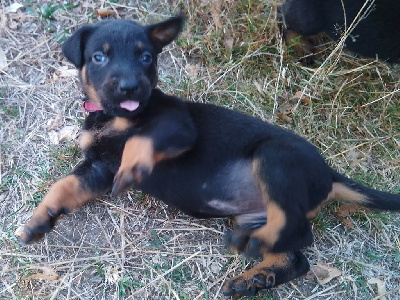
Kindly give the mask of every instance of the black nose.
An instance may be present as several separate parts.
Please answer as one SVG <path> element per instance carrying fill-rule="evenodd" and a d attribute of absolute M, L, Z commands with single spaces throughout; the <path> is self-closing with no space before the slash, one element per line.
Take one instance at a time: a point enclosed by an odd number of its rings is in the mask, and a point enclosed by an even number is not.
<path fill-rule="evenodd" d="M 121 79 L 119 83 L 119 91 L 124 94 L 131 92 L 133 92 L 137 90 L 139 86 L 139 82 L 137 80 L 129 79 Z"/>

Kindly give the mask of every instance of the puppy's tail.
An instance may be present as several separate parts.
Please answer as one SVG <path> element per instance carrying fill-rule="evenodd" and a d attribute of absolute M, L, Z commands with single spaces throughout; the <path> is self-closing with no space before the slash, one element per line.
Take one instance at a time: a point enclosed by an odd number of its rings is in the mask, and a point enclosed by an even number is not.
<path fill-rule="evenodd" d="M 364 186 L 334 171 L 333 176 L 333 183 L 332 198 L 348 201 L 368 208 L 374 209 L 394 211 L 400 211 L 400 193 L 398 195 L 380 191 Z"/>

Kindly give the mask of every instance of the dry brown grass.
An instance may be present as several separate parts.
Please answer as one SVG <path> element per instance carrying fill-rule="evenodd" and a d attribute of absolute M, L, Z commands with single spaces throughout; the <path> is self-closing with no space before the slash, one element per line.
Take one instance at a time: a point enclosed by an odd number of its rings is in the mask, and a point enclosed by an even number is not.
<path fill-rule="evenodd" d="M 296 62 L 296 58 L 283 44 L 275 18 L 276 0 L 255 0 L 243 1 L 223 0 L 120 1 L 116 4 L 106 1 L 87 1 L 72 9 L 59 9 L 53 14 L 54 20 L 38 15 L 39 8 L 49 6 L 50 1 L 33 1 L 15 14 L 5 14 L 5 8 L 13 2 L 5 0 L 0 3 L 0 46 L 8 60 L 8 68 L 0 71 L 0 299 L 221 299 L 220 288 L 225 279 L 241 272 L 256 262 L 230 253 L 223 247 L 222 238 L 224 230 L 231 225 L 229 220 L 195 220 L 171 209 L 154 199 L 135 191 L 118 198 L 104 197 L 66 216 L 45 240 L 22 248 L 14 235 L 15 230 L 28 219 L 34 207 L 54 180 L 67 173 L 79 159 L 80 155 L 73 137 L 82 120 L 78 82 L 66 69 L 74 69 L 61 57 L 59 37 L 83 24 L 96 21 L 92 12 L 101 7 L 112 7 L 119 17 L 136 19 L 144 23 L 161 20 L 183 8 L 188 18 L 186 27 L 180 39 L 160 56 L 160 87 L 167 92 L 196 101 L 211 102 L 240 110 L 294 130 L 314 143 L 334 168 L 372 187 L 399 193 L 400 176 L 400 126 L 399 67 L 371 60 L 353 58 L 349 53 L 338 51 L 330 56 L 333 44 L 325 40 L 315 67 L 304 67 Z M 258 299 L 371 299 L 378 296 L 377 284 L 367 282 L 375 277 L 383 281 L 387 292 L 386 299 L 398 299 L 400 294 L 400 218 L 398 214 L 359 211 L 348 217 L 352 222 L 342 220 L 335 215 L 340 204 L 332 204 L 314 221 L 315 243 L 305 251 L 312 265 L 320 262 L 336 267 L 342 274 L 323 286 L 314 279 L 303 277 L 260 295 Z M 298 92 L 311 99 L 311 105 L 305 105 L 297 98 L 291 99 Z M 69 133 L 59 145 L 54 144 L 60 137 L 60 131 Z M 290 118 L 292 123 L 276 118 L 278 112 Z"/>

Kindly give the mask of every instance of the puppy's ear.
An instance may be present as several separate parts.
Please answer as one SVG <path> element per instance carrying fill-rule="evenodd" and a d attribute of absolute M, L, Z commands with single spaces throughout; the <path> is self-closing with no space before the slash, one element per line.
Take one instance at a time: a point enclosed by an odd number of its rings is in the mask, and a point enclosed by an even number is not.
<path fill-rule="evenodd" d="M 86 25 L 77 30 L 73 35 L 66 40 L 62 46 L 62 52 L 65 57 L 73 64 L 74 64 L 76 68 L 81 69 L 84 64 L 84 51 L 86 42 L 88 38 L 94 30 L 96 26 L 92 25 Z"/>
<path fill-rule="evenodd" d="M 173 41 L 177 37 L 181 31 L 183 27 L 184 22 L 184 18 L 181 14 L 180 16 L 173 17 L 165 21 L 151 25 L 147 26 L 147 28 L 150 39 L 156 47 L 157 51 L 161 52 L 162 48 Z"/>

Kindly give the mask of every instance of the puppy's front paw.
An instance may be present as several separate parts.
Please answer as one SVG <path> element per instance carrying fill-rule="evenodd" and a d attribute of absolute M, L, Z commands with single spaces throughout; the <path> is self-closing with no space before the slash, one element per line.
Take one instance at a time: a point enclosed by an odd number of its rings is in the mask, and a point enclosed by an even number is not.
<path fill-rule="evenodd" d="M 114 183 L 112 189 L 112 194 L 115 195 L 119 194 L 131 186 L 139 184 L 145 177 L 149 176 L 152 170 L 152 166 L 146 165 L 137 164 L 132 168 L 121 168 L 117 173 L 114 178 Z"/>
<path fill-rule="evenodd" d="M 112 190 L 112 194 L 119 194 L 129 187 L 136 185 L 142 182 L 142 180 L 150 174 L 155 164 L 153 142 L 149 137 L 136 137 L 136 136 L 129 139 L 125 144 L 121 160 L 121 163 L 118 171 L 114 178 L 114 182 Z"/>
<path fill-rule="evenodd" d="M 50 208 L 46 208 L 48 209 L 36 212 L 34 214 L 24 227 L 22 231 L 19 236 L 22 243 L 27 244 L 38 240 L 44 236 L 44 234 L 50 232 L 55 225 L 57 220 L 60 215 L 69 213 L 68 209 L 62 208 L 56 211 Z"/>

